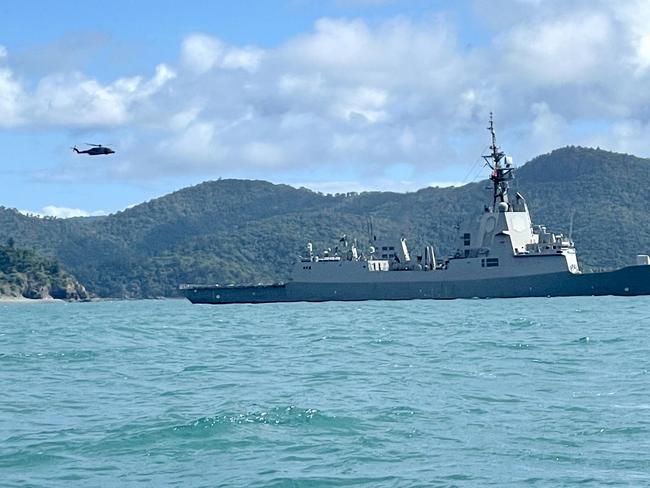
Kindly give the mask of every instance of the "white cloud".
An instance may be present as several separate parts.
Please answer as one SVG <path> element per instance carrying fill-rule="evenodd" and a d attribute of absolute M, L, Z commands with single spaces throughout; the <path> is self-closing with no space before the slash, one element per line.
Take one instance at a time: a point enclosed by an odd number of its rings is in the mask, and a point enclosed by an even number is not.
<path fill-rule="evenodd" d="M 186 129 L 190 124 L 196 120 L 201 111 L 200 107 L 190 107 L 172 115 L 170 121 L 170 128 L 178 131 Z"/>
<path fill-rule="evenodd" d="M 40 80 L 27 107 L 34 124 L 74 127 L 84 127 L 119 126 L 132 122 L 137 116 L 138 104 L 155 95 L 168 82 L 176 76 L 170 68 L 162 64 L 156 67 L 156 73 L 151 79 L 143 81 L 142 77 L 121 78 L 106 86 L 101 83 L 80 73 L 50 75 Z"/>
<path fill-rule="evenodd" d="M 228 152 L 227 148 L 220 146 L 216 136 L 216 130 L 213 123 L 203 121 L 190 123 L 172 138 L 161 142 L 158 148 L 158 154 L 167 159 L 173 159 L 190 162 L 197 164 L 210 163 L 217 161 L 222 161 L 226 156 Z"/>
<path fill-rule="evenodd" d="M 159 64 L 156 68 L 155 74 L 153 78 L 141 84 L 139 78 L 137 83 L 133 87 L 130 93 L 135 93 L 137 99 L 146 98 L 156 94 L 162 87 L 177 76 L 175 72 L 165 64 Z"/>
<path fill-rule="evenodd" d="M 263 50 L 251 47 L 246 47 L 244 48 L 237 48 L 229 50 L 224 56 L 222 64 L 223 68 L 230 69 L 243 69 L 251 72 L 256 70 L 261 61 Z"/>
<path fill-rule="evenodd" d="M 41 211 L 36 212 L 32 211 L 21 210 L 20 213 L 31 216 L 44 217 L 69 218 L 78 217 L 101 216 L 108 215 L 108 212 L 102 210 L 94 211 L 88 211 L 77 208 L 60 207 L 52 205 L 49 205 L 42 208 Z"/>
<path fill-rule="evenodd" d="M 584 83 L 592 81 L 601 74 L 603 56 L 608 57 L 612 35 L 612 28 L 607 16 L 599 13 L 591 13 L 584 15 L 574 15 L 537 23 L 522 23 L 503 36 L 497 38 L 497 45 L 506 52 L 507 73 L 525 77 L 526 82 L 531 85 L 548 84 L 557 86 L 568 83 Z"/>
<path fill-rule="evenodd" d="M 0 127 L 12 127 L 18 125 L 22 122 L 24 103 L 25 105 L 25 93 L 21 85 L 10 69 L 0 66 Z M 3 58 L 0 55 L 0 60 Z"/>
<path fill-rule="evenodd" d="M 173 70 L 162 63 L 156 67 L 155 75 L 150 80 L 145 80 L 141 77 L 120 78 L 109 84 L 104 84 L 79 72 L 51 74 L 41 78 L 31 92 L 26 90 L 10 68 L 0 66 L 0 126 L 11 127 L 23 126 L 40 127 L 63 127 L 67 128 L 88 127 L 112 127 L 124 125 L 139 117 L 138 111 L 147 100 L 159 93 L 164 86 L 176 76 Z"/>
<path fill-rule="evenodd" d="M 182 48 L 182 62 L 185 67 L 196 74 L 203 74 L 214 68 L 233 69 L 242 69 L 251 72 L 256 70 L 261 60 L 263 54 L 262 50 L 255 47 L 236 47 L 228 46 L 219 39 L 203 34 L 194 34 L 189 36 L 184 40 Z"/>
<path fill-rule="evenodd" d="M 246 160 L 251 161 L 259 165 L 272 166 L 282 165 L 286 161 L 283 148 L 279 145 L 271 142 L 255 141 L 246 144 L 243 148 L 243 154 Z"/>
<path fill-rule="evenodd" d="M 614 8 L 610 9 L 610 14 L 613 20 L 620 29 L 620 46 L 624 49 L 618 54 L 622 56 L 622 61 L 632 67 L 634 71 L 626 70 L 626 75 L 644 76 L 650 66 L 650 3 L 644 0 L 628 0 L 625 2 L 621 2 Z"/>
<path fill-rule="evenodd" d="M 30 83 L 23 80 L 4 50 L 0 50 L 0 124 L 7 127 L 117 128 L 138 143 L 119 148 L 112 165 L 97 173 L 122 178 L 150 178 L 194 173 L 209 177 L 234 175 L 278 180 L 276 175 L 318 173 L 320 179 L 338 182 L 363 181 L 363 188 L 386 183 L 392 167 L 407 166 L 425 181 L 434 180 L 436 171 L 456 165 L 463 174 L 488 142 L 484 129 L 488 113 L 493 110 L 502 146 L 520 162 L 564 144 L 597 144 L 610 149 L 630 148 L 641 155 L 650 155 L 650 141 L 645 131 L 650 125 L 650 4 L 642 0 L 619 3 L 600 1 L 477 0 L 476 9 L 488 33 L 485 43 L 468 47 L 457 31 L 453 16 L 431 15 L 419 21 L 401 17 L 378 22 L 328 18 L 317 20 L 312 30 L 269 49 L 245 45 L 232 45 L 203 32 L 186 36 L 178 61 L 157 66 L 153 75 L 122 77 L 107 83 L 80 72 L 60 71 Z"/>
<path fill-rule="evenodd" d="M 432 120 L 441 127 L 449 124 L 444 118 L 432 119 L 428 110 L 435 107 L 436 113 L 454 114 L 457 103 L 462 99 L 464 115 L 470 118 L 474 116 L 472 107 L 480 105 L 481 88 L 473 86 L 460 52 L 444 23 L 438 19 L 431 25 L 417 25 L 403 19 L 393 20 L 374 30 L 360 21 L 325 19 L 318 21 L 313 32 L 260 54 L 261 63 L 253 70 L 227 70 L 228 53 L 238 53 L 237 49 L 207 35 L 194 34 L 184 41 L 181 63 L 189 74 L 181 74 L 173 87 L 188 99 L 189 106 L 181 107 L 170 116 L 170 129 L 163 137 L 153 158 L 166 168 L 220 170 L 227 168 L 287 168 L 314 165 L 336 165 L 343 161 L 353 161 L 360 165 L 407 159 L 411 162 L 421 161 L 431 145 Z M 199 82 L 201 100 L 183 91 L 185 82 L 195 90 Z M 430 90 L 429 82 L 454 89 L 452 93 Z M 413 68 L 413 62 L 419 60 L 425 71 L 425 80 L 419 67 Z M 392 136 L 395 123 L 399 123 L 400 138 Z M 198 75 L 200 81 L 188 81 Z M 475 94 L 473 100 L 467 93 Z"/>
<path fill-rule="evenodd" d="M 184 39 L 182 50 L 182 60 L 185 66 L 195 72 L 200 74 L 207 71 L 217 64 L 222 57 L 224 48 L 222 41 L 206 35 L 196 34 Z"/>
<path fill-rule="evenodd" d="M 317 94 L 323 87 L 323 77 L 318 73 L 311 75 L 305 75 L 301 76 L 288 73 L 281 76 L 278 83 L 278 87 L 284 94 L 288 95 L 305 96 L 306 94 L 311 95 Z"/>
<path fill-rule="evenodd" d="M 539 154 L 549 152 L 557 147 L 560 142 L 564 144 L 570 144 L 570 140 L 565 142 L 568 129 L 567 124 L 563 117 L 552 111 L 546 102 L 539 102 L 531 104 L 531 112 L 534 117 L 530 124 L 529 131 L 531 139 L 530 144 L 530 151 Z"/>
<path fill-rule="evenodd" d="M 351 90 L 343 92 L 341 99 L 334 107 L 334 113 L 341 118 L 349 120 L 359 116 L 371 123 L 377 122 L 386 118 L 386 112 L 382 110 L 386 103 L 387 97 L 387 91 L 370 87 L 362 86 Z"/>
<path fill-rule="evenodd" d="M 70 125 L 74 126 L 103 125 L 117 125 L 125 123 L 128 118 L 128 112 L 126 99 L 130 93 L 134 92 L 139 83 L 138 79 L 124 79 L 118 80 L 111 86 L 105 86 L 93 79 L 89 79 L 78 72 L 71 75 L 56 74 L 46 77 L 40 81 L 35 91 L 32 106 L 34 117 L 38 121 L 47 125 Z"/>
<path fill-rule="evenodd" d="M 354 180 L 309 181 L 305 182 L 291 183 L 291 186 L 298 188 L 302 187 L 310 189 L 317 192 L 328 194 L 347 193 L 354 192 L 359 193 L 377 191 L 412 192 L 416 191 L 424 187 L 438 187 L 445 188 L 455 186 L 461 186 L 467 183 L 452 181 L 436 181 L 420 180 L 416 181 L 387 179 L 383 178 L 370 182 L 366 182 Z"/>

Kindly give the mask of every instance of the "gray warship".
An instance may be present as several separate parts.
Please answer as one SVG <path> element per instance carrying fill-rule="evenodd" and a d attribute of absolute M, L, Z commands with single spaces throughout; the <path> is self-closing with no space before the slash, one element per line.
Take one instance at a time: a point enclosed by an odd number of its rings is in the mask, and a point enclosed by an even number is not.
<path fill-rule="evenodd" d="M 511 159 L 497 145 L 493 121 L 490 115 L 489 129 L 491 136 L 490 154 L 483 157 L 491 171 L 490 178 L 493 189 L 492 204 L 485 207 L 478 221 L 460 229 L 458 248 L 454 254 L 441 260 L 436 258 L 433 246 L 425 246 L 422 253 L 413 259 L 404 237 L 395 242 L 383 242 L 373 235 L 370 224 L 370 241 L 364 253 L 343 237 L 336 251 L 315 255 L 311 242 L 307 244 L 304 254 L 294 265 L 291 279 L 287 282 L 269 285 L 180 285 L 180 292 L 193 303 L 218 304 L 249 303 L 432 299 L 539 297 L 615 295 L 629 296 L 650 294 L 650 256 L 637 254 L 635 265 L 612 271 L 584 273 L 579 269 L 575 246 L 570 237 L 548 231 L 545 226 L 532 224 L 525 198 L 518 191 L 512 196 L 509 186 L 515 170 Z"/>

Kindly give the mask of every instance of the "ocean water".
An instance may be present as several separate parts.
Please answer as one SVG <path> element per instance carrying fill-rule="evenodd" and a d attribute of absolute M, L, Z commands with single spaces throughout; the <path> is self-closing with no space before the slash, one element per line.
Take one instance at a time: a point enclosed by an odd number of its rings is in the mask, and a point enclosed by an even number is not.
<path fill-rule="evenodd" d="M 576 298 L 198 306 L 182 300 L 84 303 L 0 304 L 0 486 L 76 486 L 288 487 L 571 486 L 649 486 L 650 478 L 650 297 L 586 297 Z"/>

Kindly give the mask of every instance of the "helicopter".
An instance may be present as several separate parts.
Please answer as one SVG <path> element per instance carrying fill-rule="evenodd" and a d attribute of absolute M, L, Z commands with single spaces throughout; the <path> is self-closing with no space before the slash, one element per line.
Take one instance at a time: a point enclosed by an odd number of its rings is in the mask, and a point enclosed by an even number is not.
<path fill-rule="evenodd" d="M 116 152 L 109 147 L 103 146 L 100 144 L 95 144 L 85 143 L 89 146 L 93 146 L 89 149 L 80 151 L 75 145 L 72 149 L 78 154 L 87 154 L 92 156 L 97 155 L 106 155 L 111 154 Z"/>

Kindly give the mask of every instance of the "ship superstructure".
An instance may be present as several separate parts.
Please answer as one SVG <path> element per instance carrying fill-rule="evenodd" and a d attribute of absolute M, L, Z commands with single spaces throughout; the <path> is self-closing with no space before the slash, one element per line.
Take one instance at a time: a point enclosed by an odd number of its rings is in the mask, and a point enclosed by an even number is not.
<path fill-rule="evenodd" d="M 493 201 L 491 206 L 486 206 L 478 222 L 469 224 L 461 228 L 457 252 L 441 262 L 436 262 L 433 246 L 426 246 L 421 255 L 413 261 L 404 238 L 395 243 L 377 242 L 376 235 L 371 237 L 368 257 L 359 253 L 354 242 L 349 248 L 347 241 L 342 237 L 343 252 L 335 251 L 333 255 L 314 255 L 311 244 L 307 245 L 306 255 L 295 265 L 292 276 L 294 282 L 313 282 L 339 280 L 343 270 L 346 275 L 365 275 L 369 272 L 392 273 L 396 271 L 433 272 L 445 279 L 460 279 L 481 277 L 510 276 L 567 271 L 573 273 L 579 272 L 574 243 L 561 234 L 553 234 L 541 225 L 533 226 L 525 199 L 519 192 L 510 198 L 509 181 L 513 179 L 514 167 L 511 160 L 497 146 L 492 117 L 489 128 L 492 138 L 491 153 L 484 157 L 491 171 L 490 179 L 493 185 Z"/>
<path fill-rule="evenodd" d="M 369 223 L 370 241 L 365 253 L 359 251 L 355 241 L 349 242 L 344 235 L 335 249 L 317 256 L 311 243 L 307 244 L 304 254 L 294 266 L 291 280 L 286 283 L 255 286 L 181 285 L 183 294 L 194 303 L 246 303 L 267 302 L 430 298 L 434 299 L 613 294 L 627 295 L 650 294 L 650 259 L 642 254 L 637 259 L 638 265 L 607 273 L 580 273 L 574 244 L 570 238 L 550 232 L 542 225 L 533 225 L 525 198 L 518 191 L 512 196 L 509 183 L 514 177 L 515 168 L 511 160 L 497 145 L 493 121 L 490 114 L 489 130 L 491 137 L 490 154 L 483 156 L 491 172 L 493 195 L 491 205 L 486 205 L 478 220 L 461 227 L 456 253 L 438 261 L 432 245 L 425 246 L 421 253 L 413 256 L 404 237 L 395 242 L 385 242 L 377 239 Z"/>

